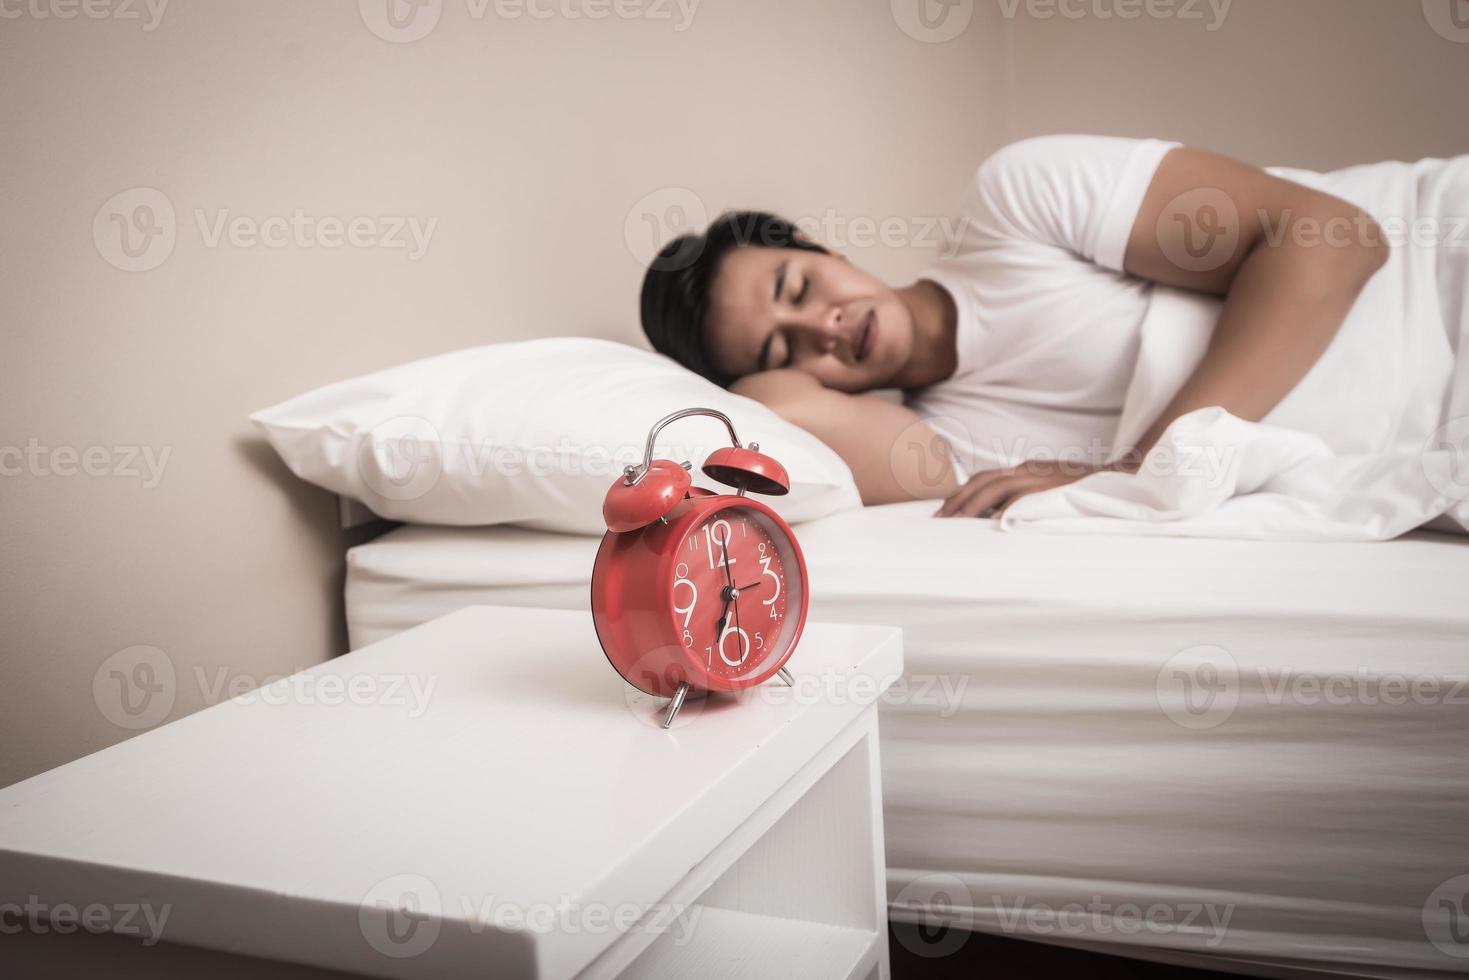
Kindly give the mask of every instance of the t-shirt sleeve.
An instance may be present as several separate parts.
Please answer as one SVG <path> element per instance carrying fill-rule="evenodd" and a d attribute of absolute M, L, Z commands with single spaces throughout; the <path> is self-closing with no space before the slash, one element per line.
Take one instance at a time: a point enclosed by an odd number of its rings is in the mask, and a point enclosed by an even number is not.
<path fill-rule="evenodd" d="M 1064 249 L 1110 270 L 1121 271 L 1130 233 L 1145 194 L 1162 159 L 1177 143 L 1159 140 L 1072 135 L 1034 137 L 1004 147 L 983 162 L 965 196 L 962 212 L 965 219 L 962 247 L 1031 244 Z"/>

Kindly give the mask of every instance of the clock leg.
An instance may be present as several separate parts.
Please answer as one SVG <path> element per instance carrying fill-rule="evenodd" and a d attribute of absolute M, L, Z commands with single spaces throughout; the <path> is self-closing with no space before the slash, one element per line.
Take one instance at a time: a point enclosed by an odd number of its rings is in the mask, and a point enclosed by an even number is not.
<path fill-rule="evenodd" d="M 793 677 L 785 667 L 781 667 L 778 672 L 778 676 L 790 687 L 794 687 Z"/>
<path fill-rule="evenodd" d="M 671 726 L 685 699 L 690 689 L 690 684 L 681 681 L 676 691 L 663 721 L 662 728 L 667 729 Z"/>

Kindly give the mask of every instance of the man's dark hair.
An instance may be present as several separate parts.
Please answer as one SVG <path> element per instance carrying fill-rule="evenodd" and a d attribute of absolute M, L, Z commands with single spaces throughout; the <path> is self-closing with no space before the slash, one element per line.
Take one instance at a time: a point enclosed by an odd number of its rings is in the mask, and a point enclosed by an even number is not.
<path fill-rule="evenodd" d="M 713 221 L 702 235 L 688 234 L 671 241 L 661 249 L 648 268 L 642 286 L 640 307 L 642 328 L 655 349 L 724 388 L 737 379 L 716 369 L 708 356 L 704 335 L 712 288 L 723 258 L 736 247 L 747 246 L 801 249 L 829 254 L 827 249 L 803 237 L 794 224 L 775 215 L 757 211 L 727 212 Z"/>

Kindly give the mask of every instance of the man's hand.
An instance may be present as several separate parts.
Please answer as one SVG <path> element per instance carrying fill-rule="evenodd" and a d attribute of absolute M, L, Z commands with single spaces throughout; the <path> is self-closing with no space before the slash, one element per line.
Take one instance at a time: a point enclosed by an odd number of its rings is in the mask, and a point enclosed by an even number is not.
<path fill-rule="evenodd" d="M 980 472 L 971 478 L 945 501 L 942 507 L 934 513 L 935 517 L 981 517 L 993 509 L 993 516 L 998 518 L 1010 504 L 1024 495 L 1069 484 L 1091 474 L 1120 467 L 1102 467 L 1076 461 L 1030 460 L 1016 467 Z"/>

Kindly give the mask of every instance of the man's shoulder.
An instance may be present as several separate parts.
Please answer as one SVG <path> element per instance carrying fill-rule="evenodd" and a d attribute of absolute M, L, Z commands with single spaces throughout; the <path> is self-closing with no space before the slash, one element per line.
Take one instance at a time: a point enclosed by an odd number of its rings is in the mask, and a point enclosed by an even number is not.
<path fill-rule="evenodd" d="M 976 180 L 989 181 L 1002 179 L 1009 175 L 1063 170 L 1070 166 L 1116 155 L 1125 156 L 1140 144 L 1150 141 L 1145 138 L 1140 138 L 1071 133 L 1030 136 L 999 147 L 982 160 L 975 173 Z"/>

